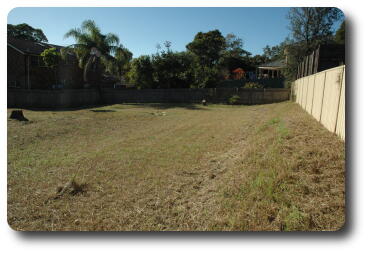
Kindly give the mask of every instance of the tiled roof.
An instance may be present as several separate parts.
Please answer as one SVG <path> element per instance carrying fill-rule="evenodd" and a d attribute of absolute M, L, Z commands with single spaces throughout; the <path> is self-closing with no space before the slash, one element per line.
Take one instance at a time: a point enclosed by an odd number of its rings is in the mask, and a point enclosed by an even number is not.
<path fill-rule="evenodd" d="M 232 71 L 234 73 L 245 73 L 245 72 L 242 68 L 238 68 Z"/>
<path fill-rule="evenodd" d="M 282 60 L 277 60 L 263 64 L 258 66 L 259 67 L 285 67 L 285 62 L 282 58 Z"/>
<path fill-rule="evenodd" d="M 8 37 L 7 41 L 10 45 L 26 54 L 33 54 L 38 55 L 42 53 L 45 49 L 51 48 L 55 48 L 59 50 L 64 47 L 60 46 L 46 43 L 42 42 L 36 42 L 18 39 L 10 37 Z"/>

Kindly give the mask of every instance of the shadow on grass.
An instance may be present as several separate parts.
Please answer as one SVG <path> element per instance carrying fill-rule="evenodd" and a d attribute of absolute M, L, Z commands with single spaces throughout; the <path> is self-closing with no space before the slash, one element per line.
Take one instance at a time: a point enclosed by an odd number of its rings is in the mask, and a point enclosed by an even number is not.
<path fill-rule="evenodd" d="M 180 108 L 192 110 L 209 110 L 209 109 L 205 107 L 201 107 L 200 104 L 184 103 L 115 103 L 113 104 L 100 104 L 84 106 L 67 108 L 43 108 L 23 107 L 15 108 L 18 109 L 24 109 L 34 111 L 75 111 L 87 109 L 92 109 L 89 111 L 96 112 L 116 112 L 116 110 L 104 109 L 95 109 L 101 107 L 106 107 L 115 105 L 119 105 L 123 106 L 126 105 L 139 108 L 151 108 L 165 110 L 163 109 L 176 108 Z"/>
<path fill-rule="evenodd" d="M 109 110 L 98 109 L 94 110 L 90 110 L 90 111 L 98 113 L 99 112 L 116 112 L 116 110 Z"/>
<path fill-rule="evenodd" d="M 49 108 L 45 108 L 27 107 L 8 107 L 8 109 L 24 109 L 32 111 L 75 111 L 87 109 L 103 107 L 113 105 L 111 104 L 97 104 L 93 105 L 89 105 L 83 106 L 71 107 Z"/>
<path fill-rule="evenodd" d="M 164 110 L 165 109 L 176 108 L 180 108 L 192 110 L 209 110 L 209 109 L 205 107 L 201 107 L 199 104 L 185 103 L 124 103 L 119 105 L 127 105 L 139 108 L 152 108 Z"/>

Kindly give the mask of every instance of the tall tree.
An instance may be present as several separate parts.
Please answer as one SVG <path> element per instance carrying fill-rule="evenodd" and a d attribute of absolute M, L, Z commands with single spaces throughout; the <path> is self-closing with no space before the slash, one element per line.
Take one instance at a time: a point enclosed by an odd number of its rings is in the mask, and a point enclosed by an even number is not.
<path fill-rule="evenodd" d="M 255 67 L 257 66 L 265 63 L 269 61 L 268 60 L 266 56 L 265 55 L 261 55 L 257 54 L 258 55 L 253 56 L 250 58 L 250 62 L 251 66 Z"/>
<path fill-rule="evenodd" d="M 168 53 L 170 50 L 170 48 L 172 44 L 170 41 L 166 41 L 163 43 L 167 50 Z"/>
<path fill-rule="evenodd" d="M 128 70 L 129 66 L 129 64 L 132 59 L 133 54 L 126 48 L 122 45 L 119 45 L 119 46 L 115 51 L 114 57 L 110 60 L 109 61 L 104 63 L 106 67 L 107 71 L 114 75 L 116 75 L 120 79 L 125 75 Z"/>
<path fill-rule="evenodd" d="M 64 36 L 64 38 L 73 37 L 76 41 L 76 43 L 69 46 L 63 51 L 64 55 L 67 51 L 71 50 L 75 52 L 79 61 L 79 66 L 84 69 L 84 81 L 87 85 L 98 86 L 100 83 L 101 75 L 105 66 L 101 63 L 107 63 L 113 60 L 112 56 L 119 47 L 119 40 L 118 36 L 112 33 L 102 34 L 100 28 L 91 20 L 87 20 L 82 23 L 81 28 L 70 29 Z"/>
<path fill-rule="evenodd" d="M 219 76 L 219 61 L 226 46 L 226 41 L 219 30 L 215 30 L 204 33 L 202 32 L 197 33 L 193 41 L 186 46 L 190 53 L 194 55 L 195 62 L 193 64 L 193 68 L 194 72 L 195 82 L 194 86 L 201 87 L 211 87 L 215 86 L 218 80 Z"/>
<path fill-rule="evenodd" d="M 162 51 L 161 54 L 157 54 L 152 56 L 152 65 L 154 70 L 153 75 L 154 80 L 158 88 L 188 88 L 192 85 L 193 81 L 193 74 L 192 69 L 193 57 L 190 53 L 186 52 L 173 52 L 170 50 L 166 51 Z"/>
<path fill-rule="evenodd" d="M 334 24 L 337 20 L 341 19 L 343 15 L 339 9 L 332 7 L 300 7 L 296 8 L 291 8 L 288 15 L 288 18 L 290 22 L 290 29 L 292 33 L 292 38 L 297 42 L 304 42 L 306 46 L 310 47 L 327 40 L 331 40 L 333 33 L 332 28 Z"/>
<path fill-rule="evenodd" d="M 335 41 L 339 44 L 345 44 L 345 21 L 343 21 L 340 26 L 338 30 L 336 32 L 335 37 Z"/>
<path fill-rule="evenodd" d="M 269 61 L 273 61 L 279 59 L 283 54 L 283 49 L 281 45 L 272 46 L 266 45 L 265 49 L 264 47 L 263 50 L 263 54 L 267 59 Z"/>
<path fill-rule="evenodd" d="M 244 46 L 243 40 L 235 35 L 231 33 L 226 35 L 225 39 L 226 41 L 226 46 L 225 50 L 223 50 L 220 61 L 220 65 L 222 66 L 222 72 L 226 72 L 225 76 L 227 75 L 237 68 L 241 68 L 245 70 L 251 68 L 250 63 L 250 59 L 251 53 L 247 51 L 243 48 Z"/>
<path fill-rule="evenodd" d="M 48 42 L 48 40 L 41 29 L 34 28 L 26 23 L 22 23 L 22 24 L 15 25 L 9 24 L 7 26 L 7 36 L 10 37 L 26 40 L 38 42 Z"/>
<path fill-rule="evenodd" d="M 146 55 L 143 55 L 139 57 L 134 59 L 133 59 L 130 65 L 130 70 L 127 75 L 129 82 L 134 84 L 139 88 L 156 88 L 155 83 L 153 77 L 154 70 L 150 56 Z"/>
<path fill-rule="evenodd" d="M 226 35 L 225 40 L 226 45 L 225 52 L 226 53 L 230 56 L 235 57 L 249 56 L 252 54 L 251 53 L 243 49 L 244 45 L 244 43 L 242 39 L 238 37 L 234 34 L 232 33 L 230 33 Z"/>
<path fill-rule="evenodd" d="M 325 7 L 300 7 L 296 8 L 291 8 L 289 12 L 288 17 L 290 24 L 289 28 L 291 32 L 292 39 L 287 44 L 285 48 L 286 49 L 288 61 L 287 68 L 283 71 L 289 85 L 296 77 L 297 67 L 304 57 L 309 54 L 315 49 L 317 45 L 327 43 L 333 42 L 333 25 L 343 17 L 343 13 L 337 8 Z"/>
<path fill-rule="evenodd" d="M 217 64 L 221 56 L 222 51 L 226 48 L 226 41 L 219 30 L 214 30 L 206 33 L 201 32 L 197 33 L 193 41 L 186 46 L 187 49 L 195 55 L 198 59 L 200 64 L 205 66 L 212 67 Z"/>

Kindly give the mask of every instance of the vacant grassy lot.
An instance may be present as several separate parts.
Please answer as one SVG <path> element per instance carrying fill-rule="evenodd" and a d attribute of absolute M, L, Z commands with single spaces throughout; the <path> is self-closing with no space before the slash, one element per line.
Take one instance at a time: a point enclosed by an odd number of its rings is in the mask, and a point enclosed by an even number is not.
<path fill-rule="evenodd" d="M 15 230 L 258 230 L 337 230 L 344 225 L 345 191 L 344 187 L 345 153 L 344 143 L 326 129 L 294 103 L 285 102 L 276 104 L 249 106 L 212 105 L 205 107 L 198 105 L 172 105 L 152 104 L 120 105 L 71 111 L 37 111 L 23 110 L 30 122 L 8 121 L 8 222 Z M 57 188 L 74 178 L 81 187 L 74 193 L 57 194 Z"/>

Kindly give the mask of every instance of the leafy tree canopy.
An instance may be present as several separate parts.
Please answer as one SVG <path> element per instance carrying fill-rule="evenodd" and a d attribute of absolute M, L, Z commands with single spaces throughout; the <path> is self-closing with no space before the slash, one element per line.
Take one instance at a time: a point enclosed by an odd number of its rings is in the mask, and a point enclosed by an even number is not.
<path fill-rule="evenodd" d="M 336 32 L 335 37 L 335 41 L 339 44 L 345 44 L 345 21 L 343 21 L 340 26 L 338 30 Z"/>
<path fill-rule="evenodd" d="M 58 65 L 59 62 L 61 58 L 60 53 L 55 49 L 57 48 L 48 48 L 50 49 L 45 49 L 41 54 L 42 59 L 46 66 L 53 68 Z"/>
<path fill-rule="evenodd" d="M 192 64 L 194 61 L 193 57 L 190 53 L 186 52 L 173 52 L 170 50 L 152 56 L 152 63 L 154 71 L 153 74 L 154 82 L 156 83 L 156 87 L 161 88 L 188 88 L 192 85 L 193 81 L 193 73 Z"/>
<path fill-rule="evenodd" d="M 106 67 L 106 71 L 121 78 L 124 74 L 126 74 L 129 69 L 129 63 L 131 62 L 133 55 L 129 50 L 122 45 L 118 45 L 120 46 L 115 50 L 115 53 L 113 57 L 107 62 L 105 62 Z"/>
<path fill-rule="evenodd" d="M 313 47 L 321 43 L 331 40 L 333 33 L 332 28 L 335 22 L 339 20 L 343 17 L 343 13 L 339 9 L 332 7 L 298 7 L 296 8 L 291 8 L 288 15 L 288 18 L 290 22 L 290 26 L 289 29 L 291 30 L 292 38 L 295 42 L 303 42 L 308 48 Z"/>
<path fill-rule="evenodd" d="M 77 42 L 62 50 L 62 54 L 64 55 L 70 50 L 74 52 L 78 59 L 80 68 L 84 68 L 84 80 L 86 84 L 100 87 L 100 80 L 103 72 L 106 71 L 114 60 L 113 54 L 119 49 L 119 40 L 118 36 L 112 33 L 103 34 L 94 21 L 90 20 L 87 20 L 82 23 L 81 28 L 75 28 L 68 31 L 64 36 L 66 38 L 72 37 Z"/>
<path fill-rule="evenodd" d="M 7 26 L 7 36 L 10 37 L 26 40 L 38 42 L 48 42 L 48 40 L 41 29 L 34 28 L 26 23 L 22 23 L 22 24 L 15 25 L 9 24 Z"/>
<path fill-rule="evenodd" d="M 130 65 L 130 70 L 128 73 L 128 78 L 130 82 L 134 84 L 139 88 L 155 88 L 154 85 L 153 76 L 154 68 L 153 68 L 150 56 L 146 55 L 144 55 L 137 58 L 133 59 Z"/>
<path fill-rule="evenodd" d="M 64 36 L 65 39 L 71 37 L 75 39 L 76 43 L 69 46 L 68 49 L 72 49 L 76 54 L 79 60 L 79 65 L 83 69 L 91 55 L 91 49 L 94 48 L 98 50 L 99 54 L 105 62 L 111 59 L 111 54 L 115 53 L 119 46 L 119 40 L 118 36 L 112 33 L 102 34 L 100 29 L 93 20 L 87 20 L 82 23 L 81 28 L 75 28 L 68 31 Z"/>
<path fill-rule="evenodd" d="M 226 42 L 226 48 L 224 53 L 229 56 L 234 57 L 250 56 L 252 54 L 251 53 L 243 49 L 244 44 L 242 39 L 236 36 L 235 34 L 231 33 L 229 34 L 227 34 L 225 38 Z"/>
<path fill-rule="evenodd" d="M 288 15 L 290 23 L 289 30 L 290 28 L 292 39 L 285 43 L 285 48 L 287 52 L 287 67 L 284 71 L 284 75 L 286 78 L 288 83 L 292 82 L 296 77 L 298 64 L 302 61 L 305 56 L 309 54 L 320 44 L 333 43 L 333 25 L 343 17 L 343 13 L 337 8 L 325 7 L 300 7 L 296 8 L 291 8 Z"/>
<path fill-rule="evenodd" d="M 200 64 L 211 67 L 216 65 L 221 56 L 222 51 L 226 48 L 226 41 L 219 30 L 215 30 L 205 33 L 201 32 L 197 33 L 193 41 L 185 47 L 197 57 Z"/>
<path fill-rule="evenodd" d="M 269 61 L 273 61 L 278 59 L 282 57 L 280 56 L 283 56 L 283 52 L 284 48 L 283 49 L 282 45 L 278 45 L 270 47 L 271 46 L 267 45 L 265 46 L 267 47 L 263 48 L 263 54 L 266 58 Z"/>

